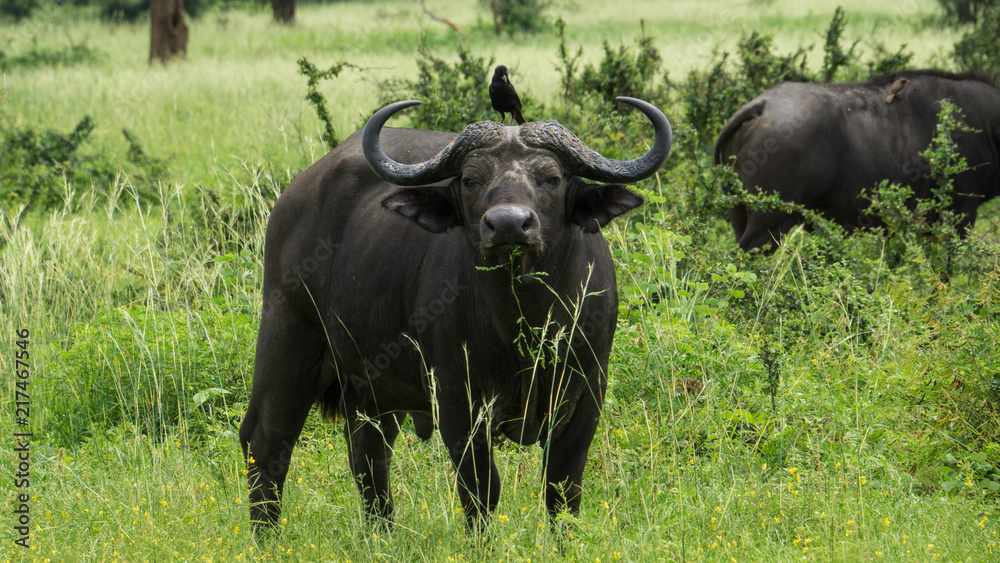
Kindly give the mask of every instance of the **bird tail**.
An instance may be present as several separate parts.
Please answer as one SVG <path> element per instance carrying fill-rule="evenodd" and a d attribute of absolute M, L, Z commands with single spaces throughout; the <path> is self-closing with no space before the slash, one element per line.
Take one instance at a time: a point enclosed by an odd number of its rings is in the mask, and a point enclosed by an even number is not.
<path fill-rule="evenodd" d="M 522 125 L 525 123 L 525 119 L 524 119 L 520 109 L 515 109 L 512 113 L 518 125 Z"/>

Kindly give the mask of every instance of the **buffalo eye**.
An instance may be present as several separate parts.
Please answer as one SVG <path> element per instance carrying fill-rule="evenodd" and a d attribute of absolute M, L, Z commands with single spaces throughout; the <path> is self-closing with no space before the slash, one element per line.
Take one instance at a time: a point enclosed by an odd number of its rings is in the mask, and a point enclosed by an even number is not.
<path fill-rule="evenodd" d="M 462 185 L 468 190 L 472 190 L 479 186 L 479 183 L 473 179 L 468 177 L 464 177 L 462 181 Z"/>
<path fill-rule="evenodd" d="M 558 188 L 561 184 L 562 180 L 560 176 L 553 176 L 544 180 L 542 184 L 544 187 L 552 189 Z"/>

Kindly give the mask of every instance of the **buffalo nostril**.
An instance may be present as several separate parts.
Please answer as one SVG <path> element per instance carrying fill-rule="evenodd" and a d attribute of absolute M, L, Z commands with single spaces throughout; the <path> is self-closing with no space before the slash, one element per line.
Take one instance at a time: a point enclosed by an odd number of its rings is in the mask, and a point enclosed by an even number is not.
<path fill-rule="evenodd" d="M 528 242 L 534 237 L 538 230 L 538 218 L 531 210 L 516 206 L 504 205 L 491 210 L 483 217 L 481 230 L 482 234 L 494 244 L 506 244 L 510 243 L 519 244 Z"/>
<path fill-rule="evenodd" d="M 522 223 L 521 227 L 521 231 L 526 234 L 530 232 L 534 229 L 536 224 L 535 217 L 529 213 Z"/>
<path fill-rule="evenodd" d="M 488 239 L 494 238 L 497 234 L 498 224 L 502 231 L 504 223 L 501 218 L 495 214 L 489 214 L 483 218 L 481 231 L 482 235 Z"/>

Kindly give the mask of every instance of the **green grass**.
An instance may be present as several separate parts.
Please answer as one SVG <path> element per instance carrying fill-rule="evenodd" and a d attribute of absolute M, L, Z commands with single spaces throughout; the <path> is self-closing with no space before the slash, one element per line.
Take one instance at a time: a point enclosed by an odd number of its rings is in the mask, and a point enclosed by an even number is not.
<path fill-rule="evenodd" d="M 769 259 L 740 254 L 722 217 L 701 215 L 698 196 L 709 183 L 699 161 L 678 144 L 672 169 L 638 186 L 652 196 L 646 210 L 606 229 L 618 267 L 622 303 L 606 409 L 589 457 L 582 513 L 570 533 L 550 533 L 541 494 L 540 449 L 506 445 L 497 452 L 504 490 L 497 516 L 482 538 L 466 535 L 448 454 L 436 436 L 424 444 L 407 428 L 397 443 L 393 476 L 398 524 L 390 535 L 365 526 L 340 430 L 312 415 L 292 460 L 280 540 L 258 544 L 250 535 L 244 469 L 236 432 L 248 395 L 259 312 L 263 233 L 271 202 L 293 175 L 325 153 L 295 60 L 304 55 L 322 68 L 342 59 L 367 68 L 323 84 L 340 135 L 357 128 L 377 105 L 379 79 L 416 76 L 415 52 L 424 39 L 436 56 L 451 57 L 457 44 L 450 31 L 422 16 L 414 2 L 347 2 L 299 7 L 296 27 L 274 27 L 267 12 L 211 14 L 193 22 L 187 61 L 149 68 L 147 25 L 107 25 L 57 9 L 18 25 L 0 24 L 7 55 L 85 43 L 98 54 L 87 64 L 8 68 L 0 100 L 3 124 L 69 131 L 86 114 L 98 124 L 87 152 L 124 154 L 123 126 L 134 132 L 149 155 L 167 160 L 170 180 L 158 185 L 155 203 L 135 204 L 129 177 L 101 188 L 124 197 L 102 198 L 80 185 L 67 208 L 29 215 L 20 228 L 10 229 L 17 209 L 0 218 L 0 371 L 12 373 L 16 329 L 31 329 L 32 381 L 31 551 L 5 541 L 0 560 L 563 561 L 860 561 L 992 561 L 1000 548 L 996 486 L 1000 449 L 995 382 L 1000 376 L 1000 294 L 998 201 L 983 207 L 973 237 L 983 248 L 963 257 L 949 283 L 941 283 L 918 251 L 892 261 L 893 242 L 874 235 L 853 237 L 833 262 L 823 237 L 798 232 Z M 834 7 L 818 2 L 631 2 L 623 8 L 590 0 L 553 5 L 567 21 L 569 47 L 585 46 L 584 61 L 595 63 L 603 56 L 601 41 L 633 43 L 643 17 L 674 81 L 707 64 L 715 47 L 733 52 L 741 31 L 773 32 L 779 52 L 821 42 Z M 474 2 L 430 0 L 429 7 L 464 26 L 470 51 L 510 65 L 518 88 L 558 115 L 557 37 L 548 35 L 496 39 L 482 33 L 484 15 Z M 844 37 L 869 50 L 879 40 L 893 51 L 906 42 L 920 67 L 938 64 L 956 35 L 927 23 L 937 4 L 923 0 L 900 7 L 859 1 L 843 2 L 850 21 Z M 0 455 L 13 460 L 15 378 L 7 378 L 0 404 Z"/>

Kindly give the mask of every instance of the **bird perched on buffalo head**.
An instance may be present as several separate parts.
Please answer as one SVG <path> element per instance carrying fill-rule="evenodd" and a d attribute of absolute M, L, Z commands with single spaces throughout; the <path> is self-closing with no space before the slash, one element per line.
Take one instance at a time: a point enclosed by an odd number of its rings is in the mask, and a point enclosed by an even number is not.
<path fill-rule="evenodd" d="M 902 91 L 905 85 L 911 81 L 906 78 L 899 78 L 890 86 L 889 93 L 885 99 L 886 103 L 891 103 L 895 97 L 897 97 Z"/>
<path fill-rule="evenodd" d="M 517 93 L 509 79 L 508 74 L 507 67 L 502 64 L 496 67 L 489 89 L 493 109 L 501 114 L 501 121 L 505 120 L 505 113 L 511 113 L 519 126 L 525 122 L 521 112 L 521 103 Z"/>

